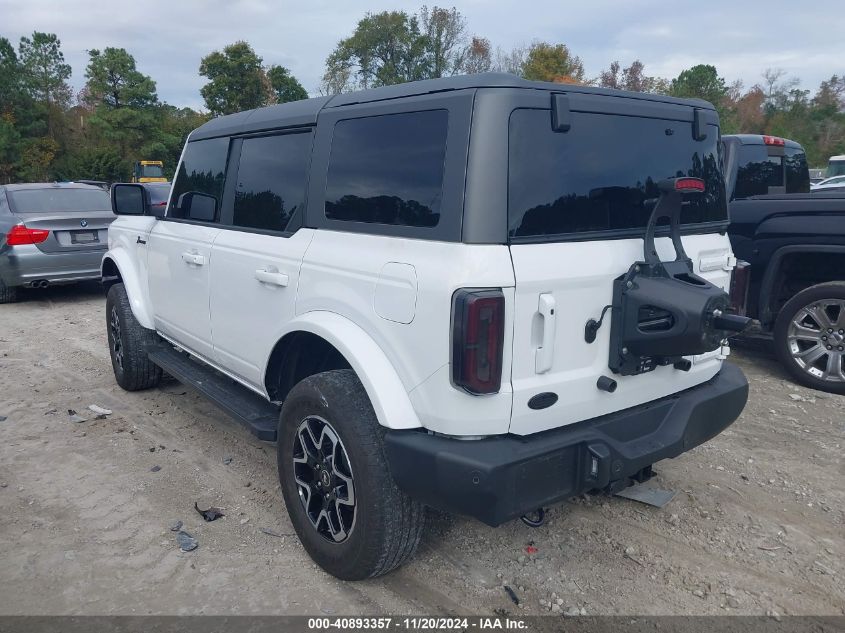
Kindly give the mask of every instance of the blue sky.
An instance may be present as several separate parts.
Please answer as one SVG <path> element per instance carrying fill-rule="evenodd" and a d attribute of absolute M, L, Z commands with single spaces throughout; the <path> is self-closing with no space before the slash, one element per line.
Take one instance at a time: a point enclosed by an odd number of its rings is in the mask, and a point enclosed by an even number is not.
<path fill-rule="evenodd" d="M 803 88 L 815 90 L 820 82 L 834 74 L 845 75 L 845 11 L 840 11 L 837 3 L 807 3 L 778 0 L 714 0 L 682 2 L 588 0 L 573 3 L 567 0 L 457 0 L 440 4 L 457 7 L 467 18 L 469 33 L 485 36 L 504 50 L 539 39 L 566 44 L 583 59 L 588 75 L 594 78 L 616 58 L 624 65 L 638 57 L 645 65 L 647 74 L 670 77 L 696 63 L 713 63 L 727 80 L 742 80 L 747 87 L 759 82 L 765 67 L 780 68 L 800 80 Z M 414 13 L 423 2 L 331 0 L 233 0 L 226 2 L 201 2 L 197 0 L 142 0 L 105 2 L 92 0 L 0 0 L 0 33 L 14 42 L 36 29 L 59 34 L 67 61 L 72 65 L 74 89 L 82 88 L 88 48 L 124 47 L 135 56 L 140 70 L 156 80 L 160 99 L 178 106 L 202 107 L 199 90 L 205 80 L 196 73 L 201 57 L 240 38 L 250 42 L 266 63 L 287 65 L 310 93 L 316 94 L 325 59 L 340 39 L 349 35 L 365 12 L 401 8 Z"/>

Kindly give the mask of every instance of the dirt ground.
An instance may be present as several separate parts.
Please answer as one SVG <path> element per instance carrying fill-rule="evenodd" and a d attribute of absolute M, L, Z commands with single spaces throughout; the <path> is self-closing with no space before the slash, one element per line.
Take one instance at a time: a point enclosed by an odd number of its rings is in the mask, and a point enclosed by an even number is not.
<path fill-rule="evenodd" d="M 0 420 L 0 501 L 0 614 L 492 614 L 495 610 L 527 615 L 554 612 L 601 614 L 845 614 L 845 504 L 843 454 L 845 399 L 795 386 L 765 352 L 748 348 L 733 354 L 752 382 L 750 402 L 741 418 L 718 438 L 677 459 L 659 463 L 653 484 L 678 494 L 660 510 L 621 498 L 587 497 L 553 508 L 546 525 L 534 530 L 517 521 L 495 529 L 470 520 L 433 513 L 422 545 L 414 561 L 387 577 L 359 583 L 341 583 L 319 570 L 304 553 L 287 518 L 276 477 L 274 446 L 259 441 L 211 405 L 175 381 L 146 392 L 125 393 L 114 383 L 106 344 L 103 294 L 94 285 L 27 292 L 20 303 L 0 306 Z M 178 519 L 201 542 L 197 551 L 181 553 L 168 524 Z M 227 516 L 206 524 L 193 507 L 222 506 Z M 92 403 L 114 411 L 103 420 L 87 409 Z M 69 420 L 68 408 L 89 419 L 79 424 Z M 521 602 L 516 607 L 503 587 L 509 585 Z"/>

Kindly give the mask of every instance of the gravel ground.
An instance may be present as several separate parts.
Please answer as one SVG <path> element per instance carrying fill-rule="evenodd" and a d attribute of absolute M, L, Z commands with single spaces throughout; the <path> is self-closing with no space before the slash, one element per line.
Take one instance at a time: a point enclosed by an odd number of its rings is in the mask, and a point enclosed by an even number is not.
<path fill-rule="evenodd" d="M 501 614 L 582 613 L 591 614 L 845 614 L 845 528 L 842 451 L 845 432 L 845 398 L 796 387 L 764 351 L 744 348 L 732 355 L 751 379 L 751 399 L 742 417 L 722 435 L 677 459 L 659 463 L 654 484 L 678 494 L 660 510 L 617 497 L 582 497 L 552 509 L 546 525 L 533 530 L 516 521 L 495 530 L 471 520 L 433 513 L 419 553 L 411 563 L 385 578 L 356 583 L 341 583 L 317 569 L 302 549 L 287 518 L 276 477 L 274 447 L 258 441 L 214 407 L 174 381 L 145 392 L 125 393 L 114 383 L 105 340 L 104 297 L 95 285 L 25 293 L 22 303 L 0 306 L 0 419 L 0 504 L 0 614 Z M 200 542 L 195 552 L 181 553 L 168 526 L 177 519 Z M 225 518 L 206 524 L 193 508 L 195 502 L 224 508 Z M 93 403 L 114 412 L 101 420 L 87 407 Z M 521 604 L 515 606 L 503 586 L 511 587 Z M 68 408 L 88 420 L 71 422 Z"/>

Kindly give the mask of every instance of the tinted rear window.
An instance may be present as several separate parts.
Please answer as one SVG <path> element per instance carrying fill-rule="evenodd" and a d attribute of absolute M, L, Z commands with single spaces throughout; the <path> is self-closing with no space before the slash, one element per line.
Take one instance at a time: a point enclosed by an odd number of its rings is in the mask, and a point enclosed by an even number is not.
<path fill-rule="evenodd" d="M 709 126 L 706 140 L 694 141 L 690 122 L 573 112 L 570 131 L 558 134 L 552 130 L 549 110 L 523 110 L 513 112 L 510 122 L 509 151 L 509 233 L 511 238 L 531 238 L 589 232 L 643 230 L 659 194 L 657 183 L 663 179 L 681 176 L 697 177 L 705 181 L 705 193 L 686 195 L 682 218 L 684 224 L 723 221 L 728 217 L 718 149 L 718 128 Z"/>
<path fill-rule="evenodd" d="M 327 181 L 325 213 L 328 219 L 419 227 L 434 227 L 439 222 L 449 113 L 445 110 L 431 110 L 338 121 L 334 129 Z"/>
<path fill-rule="evenodd" d="M 733 200 L 772 193 L 805 193 L 809 191 L 809 172 L 805 153 L 800 148 L 774 146 L 772 152 L 785 155 L 770 155 L 769 146 L 761 144 L 739 144 L 737 174 L 733 194 Z"/>
<path fill-rule="evenodd" d="M 46 189 L 31 189 L 12 191 L 8 191 L 14 213 L 73 213 L 97 211 L 107 211 L 111 209 L 109 194 L 101 189 L 74 189 L 57 187 Z"/>

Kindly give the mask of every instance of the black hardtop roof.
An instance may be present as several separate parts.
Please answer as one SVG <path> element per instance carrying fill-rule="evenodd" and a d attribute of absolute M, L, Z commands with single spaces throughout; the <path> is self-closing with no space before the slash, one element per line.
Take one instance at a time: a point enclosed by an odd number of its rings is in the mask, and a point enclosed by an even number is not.
<path fill-rule="evenodd" d="M 325 97 L 318 97 L 261 108 L 215 118 L 196 129 L 190 136 L 189 141 L 221 136 L 250 133 L 277 128 L 313 125 L 322 109 L 443 92 L 481 88 L 524 89 L 623 97 L 715 110 L 711 103 L 700 99 L 683 99 L 661 95 L 631 92 L 581 85 L 531 81 L 506 73 L 483 73 L 411 82 Z"/>
<path fill-rule="evenodd" d="M 7 191 L 45 189 L 85 189 L 103 191 L 103 189 L 99 186 L 76 182 L 49 182 L 47 183 L 21 183 L 2 185 Z"/>
<path fill-rule="evenodd" d="M 730 135 L 722 135 L 723 140 L 732 139 L 736 139 L 743 145 L 764 145 L 764 135 L 752 134 L 732 134 Z M 784 143 L 786 147 L 802 149 L 804 148 L 797 142 L 793 140 L 784 138 Z"/>

